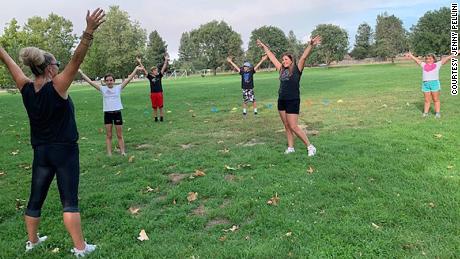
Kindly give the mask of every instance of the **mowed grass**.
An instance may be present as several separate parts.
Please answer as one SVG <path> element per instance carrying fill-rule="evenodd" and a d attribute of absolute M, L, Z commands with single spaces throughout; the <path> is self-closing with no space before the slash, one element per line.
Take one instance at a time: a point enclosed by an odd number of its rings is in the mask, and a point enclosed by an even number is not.
<path fill-rule="evenodd" d="M 284 155 L 286 141 L 276 109 L 277 92 L 279 84 L 276 73 L 259 73 L 255 75 L 255 90 L 260 112 L 256 119 L 251 112 L 246 120 L 241 117 L 240 77 L 236 75 L 172 80 L 164 80 L 166 118 L 164 123 L 152 123 L 147 81 L 130 84 L 122 93 L 124 128 L 128 157 L 106 157 L 101 95 L 88 86 L 74 86 L 70 93 L 75 104 L 80 140 L 80 202 L 85 238 L 99 247 L 90 258 L 346 258 L 401 258 L 405 257 L 452 258 L 460 256 L 460 108 L 460 98 L 449 95 L 449 66 L 442 68 L 442 119 L 422 118 L 423 98 L 420 88 L 421 70 L 413 64 L 397 64 L 305 69 L 301 84 L 302 101 L 299 122 L 311 132 L 318 131 L 310 139 L 318 150 L 317 156 L 309 158 L 301 142 L 296 141 L 296 154 Z M 50 236 L 45 244 L 28 254 L 23 253 L 26 236 L 22 208 L 28 199 L 31 177 L 32 150 L 30 146 L 28 121 L 20 95 L 0 95 L 1 145 L 0 170 L 4 173 L 0 178 L 0 258 L 70 258 L 71 241 L 63 225 L 58 192 L 54 181 L 43 209 L 40 233 Z M 200 169 L 206 173 L 204 177 L 186 178 L 174 185 L 170 180 L 169 174 L 191 174 Z M 141 242 L 136 239 L 143 228 L 151 240 Z M 270 206 L 266 202 L 274 196 L 280 197 L 278 206 Z M 187 201 L 188 192 L 198 192 L 198 199 L 192 202 Z M 130 214 L 129 207 L 140 207 L 138 214 Z M 239 230 L 228 231 L 234 224 Z M 210 111 L 215 106 L 219 112 Z M 306 172 L 311 166 L 313 173 Z"/>

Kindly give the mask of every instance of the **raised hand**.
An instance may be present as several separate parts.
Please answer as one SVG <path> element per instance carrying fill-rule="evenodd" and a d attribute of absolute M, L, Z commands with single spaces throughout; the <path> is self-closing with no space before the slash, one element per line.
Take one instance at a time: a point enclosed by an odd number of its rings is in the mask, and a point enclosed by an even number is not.
<path fill-rule="evenodd" d="M 262 55 L 262 60 L 264 61 L 268 59 L 268 55 L 264 55 L 263 57 Z"/>
<path fill-rule="evenodd" d="M 138 71 L 143 71 L 144 69 L 144 67 L 140 65 L 138 65 L 135 70 Z"/>
<path fill-rule="evenodd" d="M 104 19 L 105 15 L 104 11 L 100 8 L 95 9 L 90 15 L 90 11 L 88 9 L 86 17 L 87 26 L 85 31 L 89 33 L 93 33 L 105 20 Z"/>
<path fill-rule="evenodd" d="M 256 43 L 259 47 L 264 48 L 268 47 L 259 39 L 257 39 Z"/>
<path fill-rule="evenodd" d="M 136 57 L 136 62 L 137 60 L 138 64 L 141 64 L 142 62 L 140 57 Z"/>
<path fill-rule="evenodd" d="M 311 39 L 310 42 L 311 45 L 315 46 L 321 43 L 322 39 L 321 36 L 317 35 Z"/>

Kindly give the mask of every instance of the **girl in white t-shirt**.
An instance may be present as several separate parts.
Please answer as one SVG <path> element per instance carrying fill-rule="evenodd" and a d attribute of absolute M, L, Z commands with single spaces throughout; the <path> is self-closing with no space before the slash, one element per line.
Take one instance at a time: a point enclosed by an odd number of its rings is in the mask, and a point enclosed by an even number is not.
<path fill-rule="evenodd" d="M 123 122 L 121 112 L 123 108 L 121 101 L 121 92 L 128 83 L 132 80 L 136 73 L 136 72 L 142 68 L 138 66 L 134 70 L 120 85 L 115 85 L 115 80 L 113 74 L 108 74 L 104 76 L 105 85 L 99 85 L 94 82 L 80 70 L 79 71 L 83 79 L 92 86 L 96 89 L 101 92 L 103 99 L 104 122 L 106 131 L 106 143 L 107 153 L 110 157 L 112 154 L 112 126 L 115 125 L 120 152 L 124 157 L 126 154 L 124 141 L 122 133 L 122 128 Z"/>
<path fill-rule="evenodd" d="M 431 104 L 432 99 L 434 103 L 435 113 L 435 118 L 440 118 L 440 91 L 439 70 L 447 61 L 453 57 L 453 55 L 442 58 L 441 61 L 437 61 L 435 54 L 428 54 L 425 58 L 424 62 L 416 57 L 409 51 L 405 56 L 413 60 L 422 67 L 423 78 L 422 87 L 422 92 L 424 93 L 425 101 L 423 115 L 423 117 L 427 117 Z"/>

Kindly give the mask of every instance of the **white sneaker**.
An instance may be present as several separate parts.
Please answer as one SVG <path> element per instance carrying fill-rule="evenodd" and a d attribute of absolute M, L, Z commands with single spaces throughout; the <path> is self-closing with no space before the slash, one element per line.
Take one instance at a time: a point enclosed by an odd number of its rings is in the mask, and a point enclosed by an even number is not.
<path fill-rule="evenodd" d="M 308 155 L 309 157 L 314 156 L 316 153 L 316 148 L 311 144 L 307 147 Z"/>
<path fill-rule="evenodd" d="M 85 241 L 85 248 L 84 250 L 80 250 L 76 248 L 71 249 L 71 253 L 72 253 L 77 257 L 84 257 L 94 251 L 95 251 L 97 246 L 96 245 L 88 244 Z"/>
<path fill-rule="evenodd" d="M 422 117 L 428 117 L 429 114 L 428 113 L 424 113 L 423 112 Z"/>
<path fill-rule="evenodd" d="M 296 150 L 292 147 L 289 147 L 285 150 L 284 154 L 288 154 L 296 152 L 294 151 Z"/>
<path fill-rule="evenodd" d="M 435 116 L 436 119 L 440 119 L 441 118 L 441 114 L 440 113 L 436 113 Z"/>
<path fill-rule="evenodd" d="M 39 237 L 39 236 L 38 232 L 37 235 L 38 241 L 35 243 L 30 242 L 32 241 L 27 241 L 26 244 L 25 248 L 26 252 L 30 251 L 31 250 L 46 240 L 47 240 L 48 237 L 46 236 Z"/>

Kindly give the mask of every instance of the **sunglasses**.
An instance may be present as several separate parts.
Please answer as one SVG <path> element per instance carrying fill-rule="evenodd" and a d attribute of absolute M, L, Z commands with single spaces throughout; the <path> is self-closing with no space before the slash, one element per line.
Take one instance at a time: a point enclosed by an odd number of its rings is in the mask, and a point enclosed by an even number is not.
<path fill-rule="evenodd" d="M 55 63 L 50 63 L 50 65 L 55 65 L 59 68 L 61 64 L 60 61 L 56 61 Z"/>

